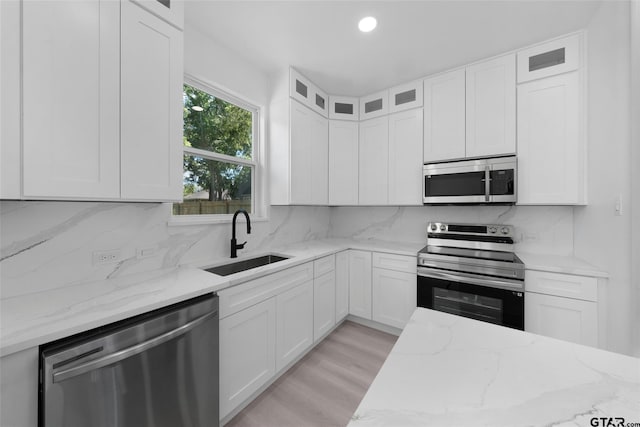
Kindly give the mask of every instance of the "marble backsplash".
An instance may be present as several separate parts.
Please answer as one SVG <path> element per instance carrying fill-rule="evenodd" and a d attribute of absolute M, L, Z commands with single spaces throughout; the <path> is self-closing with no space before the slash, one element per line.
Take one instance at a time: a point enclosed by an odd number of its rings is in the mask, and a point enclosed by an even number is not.
<path fill-rule="evenodd" d="M 376 239 L 396 241 L 426 242 L 426 233 L 427 223 L 431 221 L 442 222 L 493 224 L 506 224 L 515 226 L 516 240 L 516 251 L 556 255 L 573 255 L 573 207 L 563 206 L 424 206 L 422 207 L 341 207 L 332 208 L 330 230 L 330 237 L 349 237 L 359 239 Z"/>
<path fill-rule="evenodd" d="M 171 204 L 146 203 L 37 202 L 1 201 L 0 206 L 0 298 L 7 298 L 80 283 L 188 264 L 201 266 L 229 256 L 230 224 L 168 226 Z M 548 254 L 569 255 L 573 254 L 573 207 L 488 206 L 432 207 L 289 207 L 275 206 L 270 209 L 269 221 L 252 221 L 252 233 L 247 237 L 243 217 L 238 220 L 237 237 L 239 242 L 249 241 L 242 253 L 260 252 L 291 243 L 333 237 L 345 237 L 365 240 L 372 239 L 421 243 L 426 241 L 426 223 L 432 221 L 510 224 L 516 227 L 517 251 Z M 96 265 L 93 259 L 94 251 L 120 250 L 118 262 Z M 151 253 L 140 254 L 143 249 Z"/>
<path fill-rule="evenodd" d="M 202 225 L 168 225 L 171 204 L 149 203 L 39 202 L 1 201 L 0 209 L 0 299 L 86 282 L 188 264 L 202 266 L 220 258 L 229 257 L 231 230 L 230 223 Z M 330 209 L 326 207 L 271 207 L 269 221 L 252 221 L 252 234 L 247 236 L 243 216 L 239 217 L 237 225 L 238 242 L 249 241 L 242 253 L 258 252 L 290 243 L 328 237 Z M 120 259 L 116 262 L 97 265 L 93 262 L 94 251 L 120 250 Z M 138 254 L 143 249 L 153 252 L 148 256 Z"/>

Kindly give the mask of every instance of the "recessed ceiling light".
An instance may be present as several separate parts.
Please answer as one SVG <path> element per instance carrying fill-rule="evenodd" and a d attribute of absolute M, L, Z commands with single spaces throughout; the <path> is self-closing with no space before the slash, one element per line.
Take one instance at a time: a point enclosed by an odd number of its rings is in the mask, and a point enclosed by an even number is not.
<path fill-rule="evenodd" d="M 191 107 L 192 109 L 193 110 L 198 112 L 203 111 L 203 107 L 199 106 L 195 106 Z"/>
<path fill-rule="evenodd" d="M 377 20 L 373 17 L 364 17 L 366 18 L 362 18 L 359 22 L 358 27 L 362 32 L 369 32 L 376 28 L 377 23 Z"/>

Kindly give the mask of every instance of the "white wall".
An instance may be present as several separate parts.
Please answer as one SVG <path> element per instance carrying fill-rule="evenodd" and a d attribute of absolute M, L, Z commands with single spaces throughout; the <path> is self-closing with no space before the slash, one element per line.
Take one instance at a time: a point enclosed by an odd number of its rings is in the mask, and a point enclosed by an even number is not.
<path fill-rule="evenodd" d="M 630 89 L 630 3 L 623 1 L 603 1 L 588 27 L 588 89 L 589 93 L 588 122 L 588 150 L 589 154 L 588 171 L 589 206 L 575 209 L 574 223 L 575 255 L 609 272 L 607 312 L 608 348 L 621 353 L 632 354 L 632 324 L 635 320 L 631 310 L 639 310 L 632 298 L 631 273 L 631 188 Z M 623 209 L 622 217 L 614 214 L 615 201 L 618 196 L 622 197 Z"/>
<path fill-rule="evenodd" d="M 640 165 L 640 0 L 632 0 L 631 7 L 630 21 L 631 27 L 631 74 L 632 94 L 631 117 L 631 144 L 632 148 L 631 165 Z M 640 168 L 632 167 L 631 193 L 633 197 L 631 208 L 632 220 L 632 249 L 631 253 L 632 267 L 632 281 L 635 285 L 631 308 L 635 315 L 635 321 L 631 331 L 635 341 L 634 350 L 635 357 L 640 357 L 640 308 L 640 263 L 636 261 L 640 259 Z"/>

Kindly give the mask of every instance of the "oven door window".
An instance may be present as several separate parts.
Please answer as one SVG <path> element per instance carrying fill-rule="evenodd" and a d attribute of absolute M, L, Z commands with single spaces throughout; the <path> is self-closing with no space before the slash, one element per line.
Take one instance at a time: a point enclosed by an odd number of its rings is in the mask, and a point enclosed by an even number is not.
<path fill-rule="evenodd" d="M 485 171 L 479 171 L 477 172 L 472 172 L 444 174 L 425 175 L 424 179 L 425 183 L 425 197 L 431 197 L 456 196 L 485 196 Z"/>
<path fill-rule="evenodd" d="M 517 329 L 524 330 L 524 293 L 468 283 L 461 281 L 448 280 L 418 275 L 417 292 L 417 306 L 423 307 L 497 324 Z"/>
<path fill-rule="evenodd" d="M 433 308 L 436 310 L 479 320 L 491 323 L 499 324 L 503 324 L 503 302 L 501 299 L 448 289 L 438 288 L 433 289 Z"/>

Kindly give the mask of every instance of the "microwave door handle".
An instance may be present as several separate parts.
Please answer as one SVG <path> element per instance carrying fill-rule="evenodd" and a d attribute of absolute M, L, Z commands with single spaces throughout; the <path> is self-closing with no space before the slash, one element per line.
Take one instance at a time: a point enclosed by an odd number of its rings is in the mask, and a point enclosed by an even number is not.
<path fill-rule="evenodd" d="M 490 173 L 490 166 L 486 164 L 485 169 L 485 180 L 484 178 L 485 186 L 485 201 L 488 202 L 490 201 L 491 187 L 491 185 L 490 180 L 491 182 Z"/>

